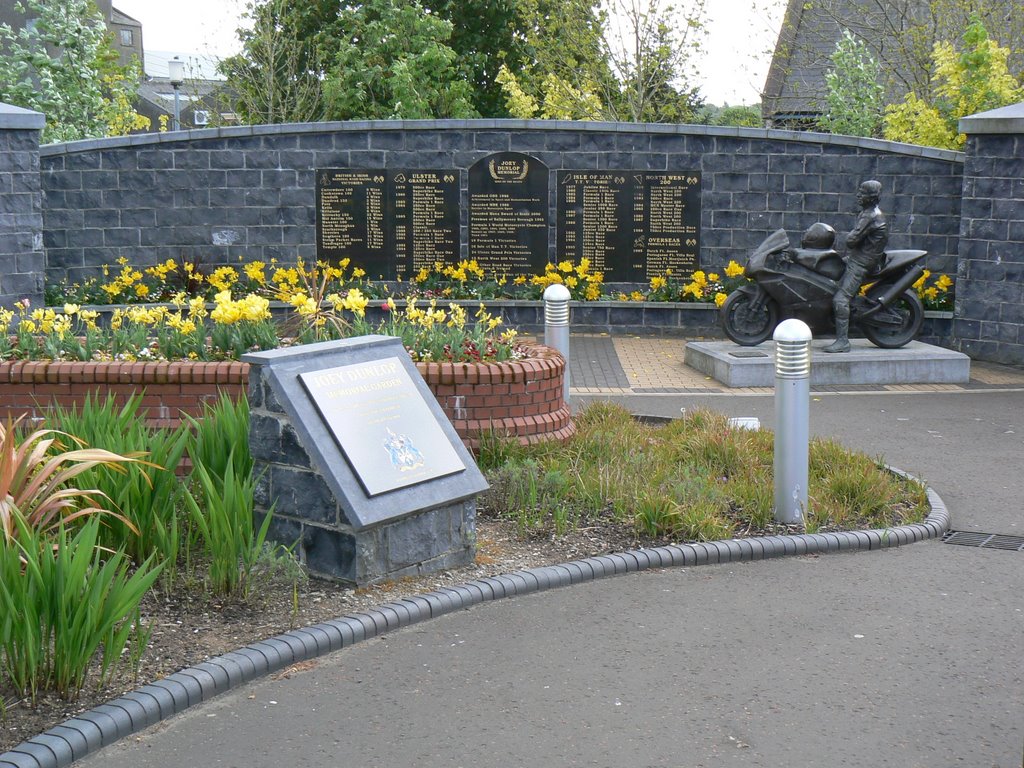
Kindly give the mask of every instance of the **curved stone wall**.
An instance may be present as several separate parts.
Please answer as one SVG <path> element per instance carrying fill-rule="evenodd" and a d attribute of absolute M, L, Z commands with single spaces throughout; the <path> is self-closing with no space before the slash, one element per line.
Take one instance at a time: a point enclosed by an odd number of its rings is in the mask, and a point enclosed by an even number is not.
<path fill-rule="evenodd" d="M 713 270 L 742 257 L 768 233 L 780 227 L 797 234 L 819 219 L 842 229 L 852 226 L 856 210 L 854 191 L 859 180 L 871 177 L 881 180 L 893 247 L 920 247 L 930 251 L 929 266 L 935 271 L 954 272 L 958 245 L 963 158 L 960 153 L 875 140 L 800 132 L 699 126 L 552 121 L 477 120 L 473 121 L 382 121 L 238 127 L 87 141 L 40 147 L 43 229 L 49 280 L 79 280 L 122 258 L 139 267 L 179 258 L 208 264 L 237 264 L 240 260 L 287 261 L 315 256 L 315 168 L 452 169 L 460 173 L 462 253 L 468 255 L 468 167 L 491 153 L 516 150 L 541 160 L 551 173 L 549 256 L 555 259 L 555 174 L 560 170 L 698 171 L 702 174 L 700 267 Z"/>

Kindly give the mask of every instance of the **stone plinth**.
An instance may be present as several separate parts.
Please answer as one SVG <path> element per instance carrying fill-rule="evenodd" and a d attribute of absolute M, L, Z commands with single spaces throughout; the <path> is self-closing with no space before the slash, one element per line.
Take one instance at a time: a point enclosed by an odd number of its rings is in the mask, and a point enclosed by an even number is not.
<path fill-rule="evenodd" d="M 363 337 L 250 354 L 243 358 L 250 365 L 251 449 L 259 479 L 256 491 L 257 515 L 273 509 L 272 538 L 287 545 L 297 543 L 297 554 L 313 573 L 352 584 L 360 585 L 469 564 L 475 556 L 475 496 L 488 486 L 467 449 L 408 357 L 399 339 L 380 336 Z M 309 373 L 342 370 L 397 359 L 404 367 L 400 399 L 380 405 L 381 418 L 367 418 L 364 427 L 339 436 L 320 413 L 331 401 L 314 402 L 299 376 Z M 432 454 L 451 449 L 464 469 L 404 486 L 398 483 L 384 493 L 374 489 L 366 472 L 356 472 L 359 459 L 383 460 L 387 456 L 385 443 L 373 432 L 394 413 L 414 410 L 420 423 L 424 419 L 437 419 L 436 440 L 415 442 L 429 468 Z M 360 381 L 353 386 L 369 386 L 389 397 L 388 382 Z M 407 433 L 395 423 L 396 437 Z M 339 402 L 350 395 L 337 391 Z M 351 459 L 346 451 L 362 454 Z"/>
<path fill-rule="evenodd" d="M 899 349 L 890 350 L 878 348 L 865 339 L 851 339 L 852 350 L 848 353 L 830 354 L 820 351 L 831 339 L 813 341 L 810 380 L 812 386 L 915 384 L 964 384 L 970 380 L 970 358 L 965 354 L 915 341 Z M 775 382 L 775 342 L 769 341 L 755 347 L 744 347 L 727 341 L 717 342 L 689 342 L 686 347 L 684 363 L 729 387 L 773 387 Z"/>

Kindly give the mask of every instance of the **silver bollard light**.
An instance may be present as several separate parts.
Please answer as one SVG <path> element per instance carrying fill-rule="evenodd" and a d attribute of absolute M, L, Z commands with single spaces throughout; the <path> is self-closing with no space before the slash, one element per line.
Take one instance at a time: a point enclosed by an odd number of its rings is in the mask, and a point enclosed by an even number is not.
<path fill-rule="evenodd" d="M 809 424 L 809 389 L 812 334 L 807 324 L 797 319 L 788 319 L 779 324 L 773 335 L 776 345 L 774 479 L 774 518 L 776 522 L 790 525 L 802 523 L 807 505 Z"/>
<path fill-rule="evenodd" d="M 565 360 L 565 365 L 563 381 L 563 396 L 565 404 L 569 403 L 570 378 L 569 373 L 570 348 L 569 333 L 569 303 L 571 296 L 569 289 L 564 285 L 556 283 L 548 286 L 543 293 L 545 322 L 544 341 L 545 345 L 559 351 Z"/>

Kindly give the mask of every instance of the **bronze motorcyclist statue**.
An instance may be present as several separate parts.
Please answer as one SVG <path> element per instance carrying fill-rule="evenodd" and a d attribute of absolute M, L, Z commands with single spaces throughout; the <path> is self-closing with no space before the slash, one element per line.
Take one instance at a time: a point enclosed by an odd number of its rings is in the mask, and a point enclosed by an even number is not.
<path fill-rule="evenodd" d="M 851 348 L 849 340 L 850 302 L 859 292 L 865 277 L 882 263 L 888 238 L 885 217 L 878 206 L 881 193 L 881 183 L 872 179 L 860 184 L 857 193 L 857 200 L 861 210 L 853 230 L 847 235 L 846 242 L 847 248 L 846 267 L 838 288 L 833 298 L 833 306 L 836 336 L 835 341 L 824 348 L 823 352 L 834 353 L 848 352 Z"/>
<path fill-rule="evenodd" d="M 733 290 L 719 308 L 719 319 L 726 336 L 738 345 L 755 346 L 770 338 L 782 318 L 799 318 L 815 329 L 829 329 L 835 323 L 836 340 L 824 349 L 828 352 L 846 352 L 850 349 L 849 330 L 854 323 L 874 346 L 893 350 L 912 342 L 924 320 L 924 307 L 913 286 L 925 274 L 923 250 L 886 250 L 887 238 L 886 220 L 878 206 L 882 184 L 873 180 L 861 182 L 856 196 L 861 209 L 854 228 L 846 237 L 846 257 L 835 249 L 836 230 L 820 221 L 804 232 L 799 247 L 793 248 L 784 229 L 775 230 L 749 254 L 743 273 L 749 281 Z M 871 283 L 861 295 L 863 281 Z"/>

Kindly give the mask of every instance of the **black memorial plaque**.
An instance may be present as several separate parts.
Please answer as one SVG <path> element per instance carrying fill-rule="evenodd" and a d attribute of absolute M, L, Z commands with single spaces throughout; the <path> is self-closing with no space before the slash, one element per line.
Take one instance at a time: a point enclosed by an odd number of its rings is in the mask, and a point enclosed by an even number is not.
<path fill-rule="evenodd" d="M 630 236 L 633 196 L 632 176 L 624 171 L 609 172 L 595 171 L 559 171 L 557 175 L 558 195 L 557 203 L 558 243 L 557 252 L 560 259 L 568 258 L 578 262 L 582 258 L 589 259 L 592 271 L 604 273 L 606 280 L 614 280 L 629 265 L 633 250 L 633 240 Z"/>
<path fill-rule="evenodd" d="M 327 427 L 338 444 L 366 493 L 370 497 L 465 470 L 465 466 L 399 359 L 392 357 L 303 373 L 298 376 Z"/>
<path fill-rule="evenodd" d="M 316 172 L 317 254 L 319 259 L 336 263 L 346 258 L 364 269 L 370 277 L 393 277 L 394 270 L 388 255 L 388 236 L 386 228 L 386 174 L 380 170 L 322 169 Z"/>
<path fill-rule="evenodd" d="M 548 260 L 548 168 L 538 160 L 520 153 L 505 152 L 490 155 L 476 162 L 469 170 L 469 255 L 489 274 L 526 275 L 542 272 Z"/>
<path fill-rule="evenodd" d="M 393 222 L 393 255 L 396 268 L 396 279 L 407 280 L 423 268 L 431 269 L 435 262 L 447 264 L 457 263 L 460 257 L 459 172 L 455 170 L 402 170 L 389 172 L 389 190 L 390 218 Z"/>
<path fill-rule="evenodd" d="M 676 276 L 690 276 L 698 267 L 700 218 L 700 173 L 673 173 L 647 172 L 636 176 L 634 194 L 634 216 L 642 210 L 642 221 L 634 224 L 634 244 L 632 266 L 637 279 L 646 280 L 662 274 L 670 268 Z"/>
<path fill-rule="evenodd" d="M 559 171 L 557 175 L 558 195 L 556 206 L 559 227 L 557 240 L 559 258 L 590 259 L 592 270 L 602 272 L 606 282 L 645 282 L 669 269 L 684 278 L 698 267 L 700 207 L 700 173 L 681 174 L 650 172 Z"/>

